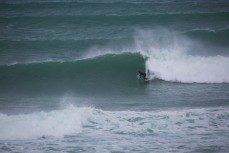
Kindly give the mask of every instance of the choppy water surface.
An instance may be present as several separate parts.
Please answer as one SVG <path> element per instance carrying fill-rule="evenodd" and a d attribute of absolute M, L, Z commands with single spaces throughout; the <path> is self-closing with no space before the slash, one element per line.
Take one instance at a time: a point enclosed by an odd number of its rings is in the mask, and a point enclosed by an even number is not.
<path fill-rule="evenodd" d="M 145 152 L 196 152 L 207 153 L 211 152 L 226 153 L 229 149 L 229 83 L 229 32 L 228 28 L 229 2 L 225 0 L 217 1 L 189 1 L 161 0 L 143 1 L 116 0 L 106 1 L 79 1 L 48 1 L 12 0 L 8 1 L 0 0 L 0 152 L 51 152 L 99 152 Z M 138 70 L 150 72 L 150 82 L 139 81 L 136 77 Z"/>

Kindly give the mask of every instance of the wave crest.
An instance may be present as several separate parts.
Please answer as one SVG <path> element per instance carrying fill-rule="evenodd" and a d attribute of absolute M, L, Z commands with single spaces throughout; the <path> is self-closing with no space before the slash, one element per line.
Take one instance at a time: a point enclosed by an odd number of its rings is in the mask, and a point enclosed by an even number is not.
<path fill-rule="evenodd" d="M 187 83 L 229 83 L 229 57 L 222 55 L 210 56 L 208 54 L 211 49 L 210 47 L 204 46 L 199 42 L 190 39 L 177 33 L 166 30 L 156 31 L 149 30 L 151 31 L 139 31 L 136 40 L 137 48 L 148 58 L 146 62 L 146 68 L 154 75 L 151 77 L 161 79 L 167 81 L 171 81 Z M 202 53 L 198 52 L 200 49 Z M 202 55 L 203 52 L 206 55 Z"/>

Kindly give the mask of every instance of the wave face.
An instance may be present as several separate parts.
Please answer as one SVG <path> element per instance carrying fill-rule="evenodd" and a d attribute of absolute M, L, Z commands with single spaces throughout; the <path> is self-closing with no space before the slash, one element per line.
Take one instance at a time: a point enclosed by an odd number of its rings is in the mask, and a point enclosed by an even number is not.
<path fill-rule="evenodd" d="M 104 88 L 107 89 L 108 87 L 112 88 L 116 86 L 126 85 L 128 86 L 135 82 L 137 70 L 144 69 L 145 62 L 143 57 L 138 53 L 125 53 L 120 55 L 110 54 L 98 56 L 94 58 L 88 58 L 83 60 L 79 60 L 74 62 L 65 62 L 61 63 L 57 62 L 37 63 L 25 64 L 19 64 L 8 66 L 0 66 L 0 79 L 2 87 L 2 92 L 9 90 L 27 89 L 27 90 L 36 88 L 36 90 L 43 90 L 44 86 L 50 89 L 58 89 L 62 91 L 70 88 L 81 90 L 91 88 L 92 91 L 95 87 L 99 90 Z"/>

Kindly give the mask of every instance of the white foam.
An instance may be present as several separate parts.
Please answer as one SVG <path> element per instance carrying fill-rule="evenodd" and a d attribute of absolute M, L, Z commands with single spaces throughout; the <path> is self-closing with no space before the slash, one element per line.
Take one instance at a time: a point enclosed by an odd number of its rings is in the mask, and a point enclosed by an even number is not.
<path fill-rule="evenodd" d="M 2 62 L 4 63 L 0 63 L 0 65 L 5 65 L 9 66 L 21 64 L 29 64 L 42 63 L 57 62 L 61 63 L 65 61 L 63 60 L 55 60 L 51 58 L 47 58 L 45 59 L 41 59 L 37 60 L 33 59 L 23 61 L 19 61 L 15 60 L 9 61 L 6 63 Z"/>
<path fill-rule="evenodd" d="M 67 135 L 73 135 L 81 133 L 91 136 L 95 136 L 101 134 L 105 135 L 116 134 L 160 134 L 164 133 L 181 135 L 184 134 L 196 134 L 200 133 L 202 134 L 214 132 L 215 130 L 228 131 L 228 125 L 229 127 L 228 118 L 229 120 L 228 108 L 214 108 L 173 110 L 161 111 L 148 111 L 144 112 L 132 111 L 105 111 L 88 107 L 75 107 L 71 105 L 63 110 L 59 110 L 47 112 L 39 112 L 30 114 L 12 115 L 0 114 L 0 140 L 14 140 L 44 138 L 49 136 L 60 137 Z"/>
<path fill-rule="evenodd" d="M 114 112 L 104 111 L 98 110 L 89 120 L 89 124 L 96 129 L 101 129 L 104 133 L 104 131 L 108 131 L 111 133 L 138 134 L 145 134 L 176 133 L 179 135 L 184 134 L 184 135 L 190 133 L 195 134 L 202 133 L 200 134 L 208 133 L 212 131 L 217 130 L 227 131 L 227 126 L 229 125 L 227 121 L 229 116 L 227 109 L 217 108 L 209 109 L 192 109 L 180 110 L 158 111 L 137 112 L 135 111 L 122 111 Z M 195 130 L 190 131 L 190 128 L 192 128 Z M 214 122 L 214 126 L 210 124 Z"/>
<path fill-rule="evenodd" d="M 169 81 L 174 81 L 188 83 L 194 83 L 192 82 L 201 83 L 229 83 L 229 57 L 221 55 L 215 56 L 203 56 L 193 55 L 192 52 L 194 52 L 196 46 L 201 46 L 200 48 L 206 52 L 209 48 L 191 40 L 175 33 L 167 30 L 157 31 L 148 31 L 144 30 L 139 32 L 136 38 L 136 45 L 143 55 L 149 58 L 146 62 L 146 68 L 150 70 L 154 75 L 154 77 L 164 80 Z"/>
<path fill-rule="evenodd" d="M 220 56 L 212 57 L 201 57 L 188 56 L 178 59 L 168 59 L 163 60 L 150 58 L 147 62 L 146 65 L 149 70 L 154 73 L 155 73 L 158 78 L 161 79 L 168 81 L 175 81 L 189 83 L 194 83 L 192 82 L 201 83 L 225 83 L 223 82 L 229 83 L 229 58 L 224 57 Z"/>
<path fill-rule="evenodd" d="M 0 114 L 0 139 L 3 140 L 25 139 L 29 139 L 49 136 L 53 136 L 58 137 L 74 133 L 78 133 L 82 131 L 82 126 L 86 121 L 88 116 L 92 110 L 91 108 L 79 108 L 81 109 L 71 106 L 67 108 L 63 110 L 62 110 L 47 112 L 40 112 L 29 114 L 16 115 L 12 115 Z"/>

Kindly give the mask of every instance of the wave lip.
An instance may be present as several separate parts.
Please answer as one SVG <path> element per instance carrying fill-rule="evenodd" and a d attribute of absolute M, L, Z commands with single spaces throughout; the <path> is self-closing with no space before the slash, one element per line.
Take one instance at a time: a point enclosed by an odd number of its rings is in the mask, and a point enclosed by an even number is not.
<path fill-rule="evenodd" d="M 161 79 L 167 81 L 187 83 L 229 83 L 229 58 L 224 51 L 221 55 L 217 55 L 218 51 L 214 48 L 202 44 L 201 42 L 193 40 L 183 35 L 173 32 L 166 30 L 159 30 L 155 31 L 151 30 L 147 31 L 139 31 L 136 40 L 137 48 L 142 51 L 140 52 L 147 57 L 146 64 L 146 69 L 150 70 L 152 74 L 152 78 L 156 78 Z M 212 56 L 210 52 L 214 52 L 215 56 Z"/>

